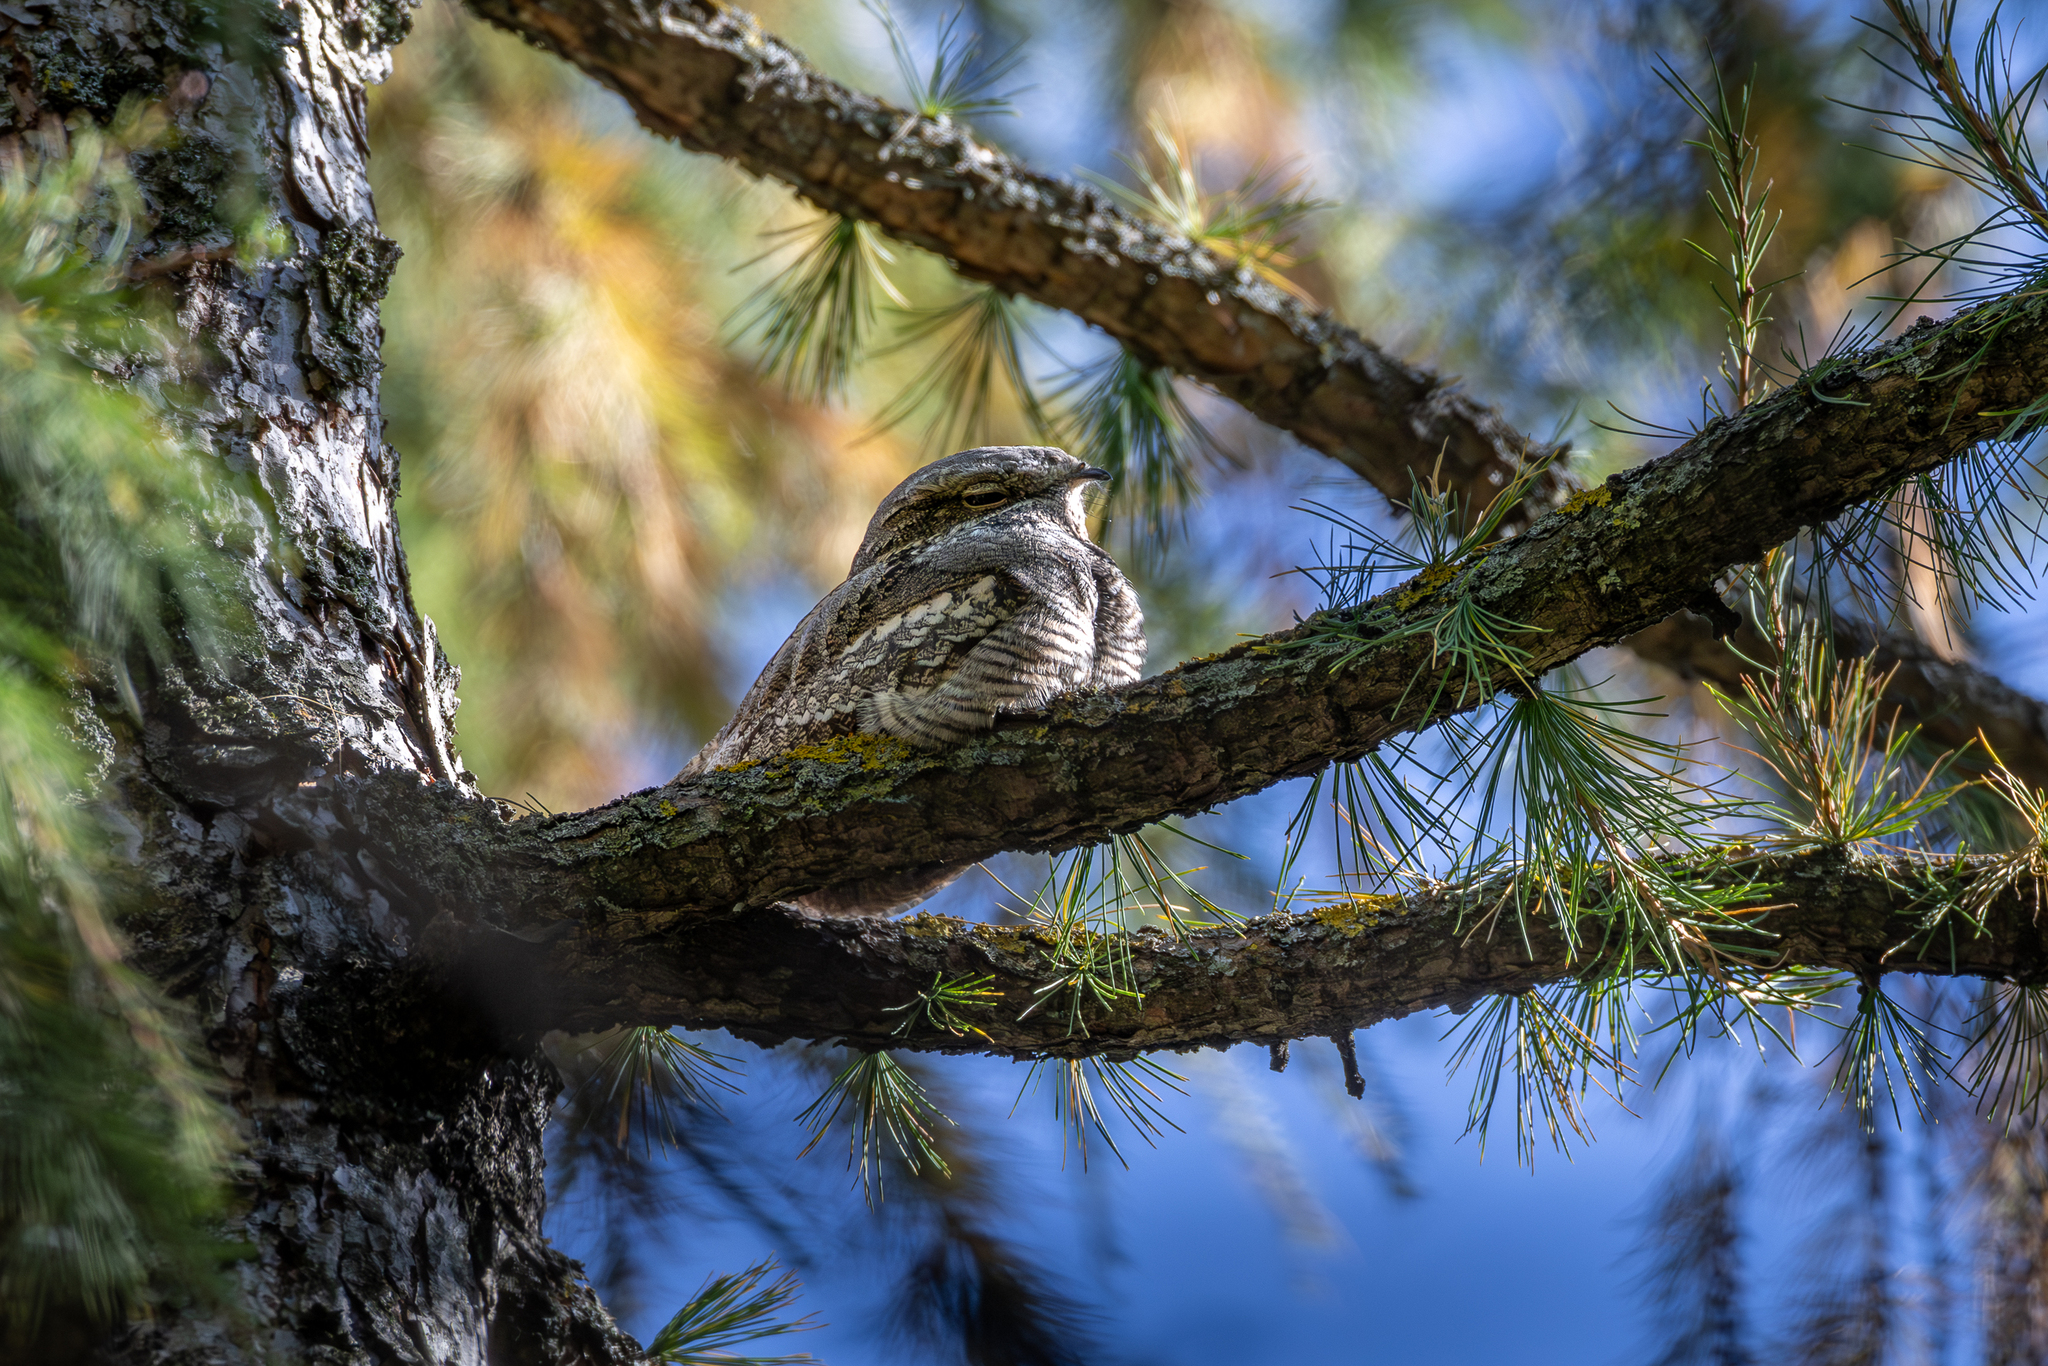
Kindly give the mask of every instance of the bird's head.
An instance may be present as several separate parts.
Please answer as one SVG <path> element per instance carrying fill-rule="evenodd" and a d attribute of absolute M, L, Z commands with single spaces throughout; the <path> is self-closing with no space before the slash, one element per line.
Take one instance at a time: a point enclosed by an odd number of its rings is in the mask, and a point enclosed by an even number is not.
<path fill-rule="evenodd" d="M 1013 527 L 1021 531 L 1035 520 L 1050 519 L 1086 539 L 1087 498 L 1111 475 L 1055 447 L 978 447 L 937 460 L 913 473 L 885 497 L 874 514 L 850 572 L 856 574 L 886 556 L 973 523 L 986 524 L 993 533 Z"/>

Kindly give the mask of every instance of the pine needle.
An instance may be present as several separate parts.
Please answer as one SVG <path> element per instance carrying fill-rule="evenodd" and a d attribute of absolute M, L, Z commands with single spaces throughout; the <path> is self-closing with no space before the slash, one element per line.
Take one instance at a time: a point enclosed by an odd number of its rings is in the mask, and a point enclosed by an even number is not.
<path fill-rule="evenodd" d="M 648 1345 L 645 1359 L 654 1366 L 816 1366 L 817 1359 L 808 1354 L 774 1356 L 742 1355 L 734 1350 L 762 1340 L 822 1327 L 811 1314 L 790 1322 L 777 1317 L 794 1302 L 801 1285 L 788 1272 L 764 1285 L 767 1276 L 780 1269 L 771 1257 L 738 1273 L 708 1277 L 697 1293 L 677 1312 Z"/>

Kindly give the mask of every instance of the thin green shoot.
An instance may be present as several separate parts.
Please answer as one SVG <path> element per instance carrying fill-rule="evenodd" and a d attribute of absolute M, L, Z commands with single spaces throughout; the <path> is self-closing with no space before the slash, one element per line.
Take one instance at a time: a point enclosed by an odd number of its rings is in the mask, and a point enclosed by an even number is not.
<path fill-rule="evenodd" d="M 1186 510 L 1201 498 L 1200 468 L 1235 460 L 1187 406 L 1171 368 L 1149 366 L 1121 348 L 1099 364 L 1078 371 L 1053 397 L 1061 400 L 1079 390 L 1070 411 L 1062 415 L 1062 426 L 1072 434 L 1074 454 L 1111 473 L 1109 513 L 1135 517 L 1133 544 L 1141 555 L 1156 558 L 1183 527 Z"/>
<path fill-rule="evenodd" d="M 797 1116 L 797 1122 L 810 1128 L 810 1139 L 799 1156 L 806 1156 L 823 1141 L 844 1114 L 849 1128 L 848 1168 L 856 1168 L 864 1196 L 871 1207 L 884 1196 L 885 1144 L 915 1175 L 929 1167 L 943 1177 L 950 1171 L 936 1143 L 937 1125 L 953 1123 L 933 1104 L 919 1080 L 887 1051 L 858 1052 L 834 1076 L 823 1093 Z"/>
<path fill-rule="evenodd" d="M 917 997 L 901 1006 L 887 1008 L 886 1013 L 903 1013 L 905 1018 L 892 1030 L 892 1035 L 905 1035 L 920 1027 L 942 1030 L 957 1037 L 971 1034 L 985 1040 L 989 1037 L 984 1030 L 961 1017 L 963 1013 L 985 1011 L 1002 998 L 1003 992 L 987 987 L 994 979 L 993 975 L 947 977 L 942 973 L 935 973 L 932 985 L 920 991 Z"/>
<path fill-rule="evenodd" d="M 876 318 L 876 295 L 881 295 L 900 308 L 909 306 L 884 269 L 896 261 L 877 229 L 867 223 L 838 215 L 824 215 L 817 220 L 767 234 L 783 240 L 771 253 L 794 241 L 804 245 L 799 256 L 744 303 L 735 315 L 741 335 L 759 334 L 763 347 L 759 365 L 763 373 L 777 377 L 795 395 L 820 406 L 843 396 L 851 373 L 864 358 Z"/>
<path fill-rule="evenodd" d="M 623 1150 L 637 1125 L 644 1144 L 664 1149 L 678 1142 L 677 1111 L 697 1108 L 721 1115 L 716 1091 L 736 1093 L 741 1089 L 724 1074 L 738 1075 L 734 1062 L 659 1026 L 618 1027 L 596 1035 L 585 1048 L 592 1070 L 583 1085 L 589 1093 L 589 1113 L 616 1115 L 613 1143 Z"/>
<path fill-rule="evenodd" d="M 1233 187 L 1216 193 L 1203 188 L 1198 159 L 1183 137 L 1161 118 L 1149 123 L 1150 155 L 1142 157 L 1119 156 L 1137 182 L 1136 190 L 1103 177 L 1089 176 L 1122 207 L 1159 223 L 1231 263 L 1242 279 L 1256 278 L 1300 297 L 1307 297 L 1283 272 L 1297 261 L 1290 253 L 1303 218 L 1328 204 L 1307 194 L 1304 175 L 1255 166 Z"/>
<path fill-rule="evenodd" d="M 863 0 L 863 7 L 883 25 L 912 108 L 920 117 L 932 120 L 952 120 L 1014 114 L 1013 100 L 1031 87 L 1018 87 L 998 93 L 991 88 L 1008 78 L 1024 60 L 1021 42 L 986 62 L 981 60 L 980 34 L 960 31 L 965 11 L 959 10 L 939 21 L 932 62 L 928 70 L 916 59 L 906 33 L 884 0 Z"/>
<path fill-rule="evenodd" d="M 1891 74 L 1930 97 L 1936 108 L 1930 115 L 1866 109 L 1897 121 L 1881 127 L 1911 149 L 1906 160 L 1952 174 L 1994 201 L 2010 207 L 2012 220 L 2029 225 L 2036 236 L 2048 238 L 2048 186 L 2026 134 L 2048 73 L 2047 65 L 2017 83 L 2012 76 L 2012 42 L 2001 47 L 2001 29 L 1995 12 L 1981 31 L 1967 80 L 1955 53 L 1953 32 L 1957 11 L 1955 0 L 1942 0 L 1935 12 L 1932 30 L 1917 5 L 1901 0 L 1884 0 L 1900 32 L 1887 36 L 1904 48 L 1914 68 L 1910 73 L 1876 58 Z"/>
<path fill-rule="evenodd" d="M 1705 404 L 1716 413 L 1741 409 L 1769 391 L 1769 380 L 1756 354 L 1773 287 L 1797 276 L 1797 272 L 1766 283 L 1759 281 L 1762 263 L 1782 216 L 1767 213 L 1770 182 L 1758 183 L 1759 143 L 1748 133 L 1753 82 L 1744 84 L 1733 100 L 1717 69 L 1714 98 L 1711 102 L 1688 84 L 1667 60 L 1657 75 L 1707 125 L 1707 139 L 1686 143 L 1704 152 L 1713 164 L 1717 185 L 1709 198 L 1726 242 L 1726 258 L 1688 238 L 1686 245 L 1726 273 L 1728 290 L 1713 289 L 1727 322 L 1727 348 L 1721 372 L 1730 392 L 1728 410 L 1712 398 L 1711 385 L 1702 391 Z"/>
<path fill-rule="evenodd" d="M 994 442 L 1023 430 L 1051 444 L 1059 440 L 1058 428 L 1029 376 L 1023 357 L 1023 342 L 1036 341 L 1022 304 L 993 285 L 972 286 L 957 301 L 937 308 L 912 310 L 892 351 L 933 342 L 933 358 L 876 419 L 875 431 L 889 431 L 921 412 L 929 412 L 922 439 L 927 448 L 945 451 Z"/>
<path fill-rule="evenodd" d="M 695 1294 L 649 1342 L 644 1359 L 654 1366 L 817 1366 L 817 1359 L 809 1354 L 766 1356 L 740 1353 L 736 1350 L 766 1339 L 819 1328 L 812 1314 L 792 1321 L 779 1318 L 794 1302 L 801 1287 L 788 1272 L 768 1282 L 770 1274 L 782 1269 L 769 1257 L 739 1273 L 710 1276 Z"/>
<path fill-rule="evenodd" d="M 1090 1079 L 1099 1084 L 1110 1105 L 1149 1146 L 1153 1146 L 1166 1128 L 1184 1132 L 1164 1111 L 1162 1089 L 1184 1094 L 1183 1078 L 1145 1055 L 1126 1060 L 1110 1060 L 1097 1056 L 1082 1058 L 1035 1058 L 1013 1104 L 1012 1115 L 1026 1093 L 1035 1092 L 1042 1079 L 1050 1082 L 1053 1093 L 1054 1112 L 1066 1135 L 1062 1163 L 1069 1142 L 1087 1170 L 1089 1133 L 1093 1132 L 1126 1169 L 1130 1165 L 1117 1143 Z"/>

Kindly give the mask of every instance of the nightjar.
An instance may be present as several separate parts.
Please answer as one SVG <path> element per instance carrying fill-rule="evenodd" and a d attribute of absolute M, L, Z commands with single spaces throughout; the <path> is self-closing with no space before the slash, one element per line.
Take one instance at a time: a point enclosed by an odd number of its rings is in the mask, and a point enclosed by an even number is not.
<path fill-rule="evenodd" d="M 1136 680 L 1146 653 L 1137 595 L 1115 563 L 1087 534 L 1084 501 L 1090 487 L 1110 476 L 1056 448 L 987 446 L 945 457 L 915 472 L 882 500 L 844 581 L 807 615 L 750 688 L 735 714 L 678 776 L 782 754 L 794 747 L 854 733 L 889 735 L 928 749 L 958 742 L 992 726 L 998 713 L 1038 710 L 1063 691 Z M 962 866 L 944 865 L 813 895 L 799 903 L 826 914 L 882 913 L 913 904 L 956 876 Z"/>

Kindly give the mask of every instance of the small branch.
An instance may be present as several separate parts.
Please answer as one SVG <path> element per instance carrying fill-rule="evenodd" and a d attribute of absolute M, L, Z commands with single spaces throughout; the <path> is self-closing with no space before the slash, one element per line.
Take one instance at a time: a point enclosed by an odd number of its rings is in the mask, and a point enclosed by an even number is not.
<path fill-rule="evenodd" d="M 1905 43 L 1921 71 L 1956 118 L 1966 126 L 1967 134 L 2003 188 L 2042 231 L 2048 232 L 2048 202 L 2044 202 L 2035 183 L 2011 160 L 2002 134 L 1963 83 L 1955 61 L 1950 35 L 1955 14 L 1952 0 L 1942 6 L 1943 38 L 1937 45 L 1913 5 L 1905 0 L 1885 0 L 1886 7 L 1900 27 Z"/>
<path fill-rule="evenodd" d="M 1354 1031 L 1350 1029 L 1341 1029 L 1330 1036 L 1338 1051 L 1343 1070 L 1345 1088 L 1347 1095 L 1354 1099 L 1362 1099 L 1365 1091 L 1365 1084 L 1357 1059 Z"/>
<path fill-rule="evenodd" d="M 2048 788 L 2048 703 L 2019 691 L 1980 669 L 1945 659 L 1929 645 L 1908 633 L 1881 631 L 1864 622 L 1838 617 L 1835 621 L 1835 650 L 1844 659 L 1870 654 L 1874 673 L 1891 676 L 1883 695 L 1888 706 L 1899 708 L 1902 725 L 1920 725 L 1924 740 L 1937 751 L 1963 750 L 1982 735 L 2011 770 L 2035 787 Z M 1698 617 L 1675 615 L 1622 642 L 1634 652 L 1689 679 L 1705 679 L 1732 696 L 1741 696 L 1741 678 L 1754 673 L 1737 654 L 1764 659 L 1765 644 L 1748 625 L 1742 625 L 1724 642 L 1716 636 L 1716 627 Z"/>

